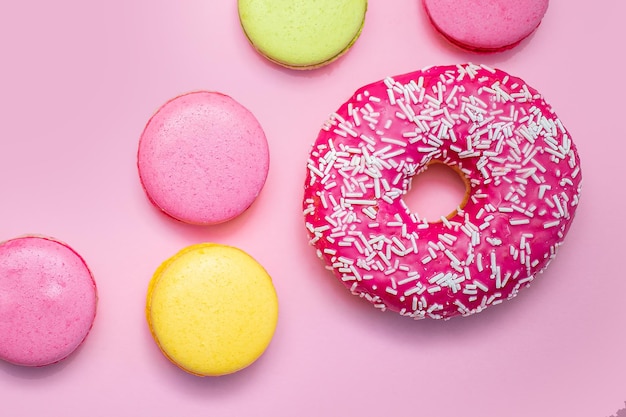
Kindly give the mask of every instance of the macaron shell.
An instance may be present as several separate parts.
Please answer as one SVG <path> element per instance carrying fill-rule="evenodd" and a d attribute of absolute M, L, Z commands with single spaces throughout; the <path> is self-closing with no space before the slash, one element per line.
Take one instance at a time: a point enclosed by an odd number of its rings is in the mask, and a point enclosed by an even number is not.
<path fill-rule="evenodd" d="M 13 239 L 0 244 L 0 359 L 14 364 L 28 366 L 43 366 L 57 362 L 67 357 L 84 341 L 92 326 L 96 313 L 97 299 L 96 286 L 90 271 L 81 257 L 68 246 L 51 238 L 29 236 Z"/>
<path fill-rule="evenodd" d="M 463 48 L 477 51 L 492 52 L 508 49 L 513 47 L 531 34 L 539 25 L 548 7 L 548 0 L 443 0 L 423 0 L 423 4 L 432 24 L 451 42 Z"/>
<path fill-rule="evenodd" d="M 275 63 L 294 69 L 311 69 L 326 65 L 340 57 L 350 49 L 361 33 L 367 8 L 367 0 L 238 0 L 238 7 L 242 27 L 251 44 L 264 56 Z"/>
<path fill-rule="evenodd" d="M 141 182 L 152 203 L 171 217 L 186 223 L 205 225 L 221 223 L 236 217 L 247 209 L 256 199 L 264 185 L 269 169 L 269 151 L 266 137 L 260 124 L 251 112 L 229 96 L 217 92 L 199 91 L 174 98 L 161 107 L 148 122 L 140 139 L 137 162 Z"/>
<path fill-rule="evenodd" d="M 274 334 L 278 317 L 278 300 L 270 277 L 260 264 L 239 248 L 207 243 L 187 247 L 165 262 L 157 269 L 149 285 L 146 306 L 147 321 L 156 343 L 167 358 L 185 371 L 198 376 L 217 376 L 233 373 L 250 365 L 264 353 Z"/>

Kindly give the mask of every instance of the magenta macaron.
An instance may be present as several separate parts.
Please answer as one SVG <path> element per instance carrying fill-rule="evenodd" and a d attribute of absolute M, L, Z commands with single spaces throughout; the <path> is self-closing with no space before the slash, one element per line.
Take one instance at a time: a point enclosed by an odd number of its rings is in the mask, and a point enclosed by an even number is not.
<path fill-rule="evenodd" d="M 137 159 L 140 180 L 149 199 L 154 205 L 168 215 L 185 223 L 207 225 L 222 223 L 239 215 L 251 205 L 263 187 L 269 170 L 269 151 L 265 134 L 259 122 L 251 112 L 229 96 L 216 92 L 198 91 L 179 96 L 165 103 L 149 120 L 140 138 Z"/>
<path fill-rule="evenodd" d="M 52 238 L 37 236 L 26 236 L 13 239 L 0 243 L 0 359 L 17 365 L 30 366 L 43 366 L 58 362 L 66 358 L 81 345 L 89 333 L 96 315 L 97 299 L 96 284 L 90 271 L 83 259 L 67 245 Z"/>
<path fill-rule="evenodd" d="M 422 0 L 423 4 L 433 26 L 448 40 L 462 48 L 482 52 L 495 52 L 504 50 L 514 47 L 531 34 L 539 26 L 548 7 L 549 0 Z"/>

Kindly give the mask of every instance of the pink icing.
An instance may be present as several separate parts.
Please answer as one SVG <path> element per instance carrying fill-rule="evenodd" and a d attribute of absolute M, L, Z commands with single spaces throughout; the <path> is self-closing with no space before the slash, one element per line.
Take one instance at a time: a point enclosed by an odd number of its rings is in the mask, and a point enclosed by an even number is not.
<path fill-rule="evenodd" d="M 382 310 L 389 309 L 414 318 L 448 318 L 459 314 L 466 316 L 513 297 L 550 263 L 566 236 L 579 201 L 581 175 L 578 155 L 568 132 L 540 94 L 520 79 L 491 68 L 468 64 L 431 68 L 391 78 L 362 87 L 329 118 L 313 146 L 308 164 L 303 205 L 306 228 L 319 256 L 353 294 L 361 296 Z M 429 222 L 410 212 L 401 197 L 409 190 L 412 177 L 434 162 L 442 162 L 462 172 L 468 185 L 469 197 L 465 205 L 448 217 Z"/>
<path fill-rule="evenodd" d="M 548 7 L 548 0 L 466 0 L 462 1 L 452 0 L 422 0 L 426 11 L 433 25 L 447 38 L 452 42 L 464 48 L 482 51 L 495 51 L 512 47 L 530 35 L 539 25 Z"/>
<path fill-rule="evenodd" d="M 96 313 L 97 296 L 95 283 L 89 270 L 80 256 L 67 246 L 52 239 L 40 237 L 23 237 L 3 242 L 0 246 L 0 336 L 0 359 L 19 365 L 32 366 L 42 366 L 57 362 L 67 357 L 83 342 L 90 330 Z"/>
<path fill-rule="evenodd" d="M 258 121 L 249 111 L 229 96 L 214 92 L 199 91 L 174 98 L 161 107 L 148 123 L 140 139 L 138 154 L 138 166 L 141 182 L 150 200 L 165 213 L 181 221 L 193 224 L 216 224 L 232 219 L 247 209 L 257 197 L 265 182 L 269 167 L 269 152 L 266 137 Z"/>

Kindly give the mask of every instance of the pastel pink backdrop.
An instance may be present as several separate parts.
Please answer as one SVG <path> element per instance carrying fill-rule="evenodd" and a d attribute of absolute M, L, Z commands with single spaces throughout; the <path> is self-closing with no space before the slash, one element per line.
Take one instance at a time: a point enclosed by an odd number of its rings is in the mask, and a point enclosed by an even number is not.
<path fill-rule="evenodd" d="M 235 0 L 157 2 L 144 0 L 95 2 L 63 0 L 54 2 L 4 2 L 0 16 L 0 241 L 28 233 L 47 234 L 69 243 L 86 259 L 98 283 L 100 300 L 95 326 L 85 344 L 67 361 L 40 370 L 0 363 L 0 398 L 3 416 L 358 416 L 532 416 L 607 417 L 626 406 L 626 309 L 623 305 L 626 283 L 622 271 L 624 224 L 618 213 L 625 202 L 622 176 L 626 146 L 622 125 L 626 92 L 623 73 L 626 6 L 619 2 L 552 0 L 540 28 L 531 37 L 509 52 L 481 56 L 453 47 L 433 31 L 418 0 L 370 1 L 362 36 L 344 58 L 318 71 L 296 72 L 280 68 L 260 57 L 249 45 L 239 26 Z M 468 62 L 489 64 L 521 77 L 544 94 L 571 133 L 581 155 L 584 180 L 582 202 L 565 245 L 547 272 L 516 299 L 464 320 L 414 322 L 391 313 L 381 313 L 351 295 L 323 269 L 307 241 L 300 208 L 307 153 L 323 121 L 360 85 L 427 66 Z M 159 263 L 186 245 L 208 240 L 240 247 L 257 259 L 272 275 L 280 300 L 280 318 L 275 336 L 265 355 L 248 369 L 227 377 L 203 379 L 186 374 L 169 363 L 153 343 L 144 319 L 144 300 L 148 281 Z M 161 104 L 180 93 L 201 89 L 215 90 L 230 95 L 256 114 L 268 137 L 271 160 L 269 176 L 260 197 L 246 213 L 232 222 L 213 227 L 188 226 L 169 219 L 152 207 L 141 189 L 135 163 L 138 140 L 146 121 Z"/>

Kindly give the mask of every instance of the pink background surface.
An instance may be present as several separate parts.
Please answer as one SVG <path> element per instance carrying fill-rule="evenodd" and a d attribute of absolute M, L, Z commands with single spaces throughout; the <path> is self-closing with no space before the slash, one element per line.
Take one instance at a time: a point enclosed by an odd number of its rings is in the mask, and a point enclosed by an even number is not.
<path fill-rule="evenodd" d="M 339 415 L 488 416 L 609 416 L 626 405 L 626 309 L 623 305 L 626 282 L 622 273 L 624 222 L 617 217 L 625 201 L 621 181 L 626 146 L 622 124 L 626 91 L 623 74 L 626 5 L 616 2 L 552 0 L 539 30 L 511 52 L 480 56 L 451 46 L 432 30 L 417 0 L 371 1 L 362 35 L 348 55 L 324 69 L 298 73 L 275 66 L 254 52 L 240 29 L 234 0 L 165 2 L 129 1 L 91 2 L 65 0 L 53 2 L 4 2 L 0 16 L 0 194 L 0 241 L 28 233 L 46 234 L 67 242 L 85 258 L 96 278 L 101 298 L 95 325 L 85 344 L 68 361 L 38 370 L 0 363 L 0 395 L 2 416 L 173 416 L 335 416 Z M 584 181 L 582 201 L 565 245 L 546 273 L 516 299 L 464 320 L 414 322 L 391 313 L 381 313 L 350 294 L 324 270 L 308 243 L 300 211 L 307 153 L 324 119 L 359 87 L 381 78 L 435 65 L 467 62 L 493 65 L 522 78 L 545 95 L 571 133 L 581 155 Z M 184 246 L 205 240 L 238 246 L 256 258 L 272 275 L 280 300 L 280 318 L 275 336 L 265 355 L 248 369 L 228 377 L 198 379 L 179 370 L 163 357 L 152 340 L 144 318 L 144 299 L 149 279 L 159 264 Z M 135 163 L 138 140 L 146 121 L 161 104 L 178 94 L 199 89 L 215 90 L 230 95 L 254 113 L 267 133 L 272 158 L 268 180 L 258 200 L 238 219 L 216 227 L 187 226 L 166 218 L 150 205 L 140 186 Z"/>

